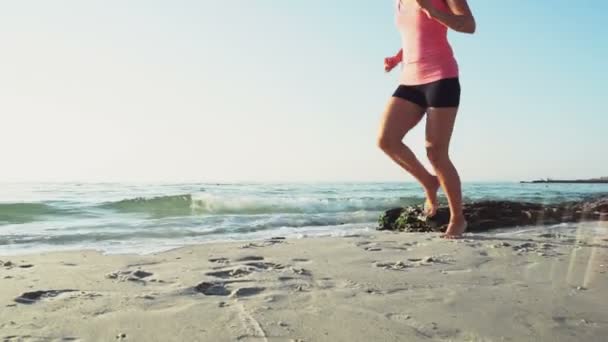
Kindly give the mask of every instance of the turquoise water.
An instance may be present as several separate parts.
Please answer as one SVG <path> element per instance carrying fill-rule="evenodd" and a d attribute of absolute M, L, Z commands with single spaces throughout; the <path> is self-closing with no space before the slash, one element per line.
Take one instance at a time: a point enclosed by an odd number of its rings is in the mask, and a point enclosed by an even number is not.
<path fill-rule="evenodd" d="M 55 184 L 30 183 L 26 184 L 0 184 L 0 254 L 15 254 L 45 251 L 91 248 L 111 253 L 135 252 L 144 253 L 169 249 L 189 244 L 219 241 L 262 239 L 273 236 L 289 236 L 335 235 L 361 233 L 375 229 L 378 216 L 386 209 L 399 206 L 421 204 L 423 200 L 421 189 L 414 183 L 284 184 L 211 184 L 203 183 L 181 184 L 87 184 L 67 183 Z M 608 193 L 608 184 L 561 184 L 465 183 L 464 188 L 465 200 L 505 199 L 547 203 L 580 199 L 590 195 Z"/>

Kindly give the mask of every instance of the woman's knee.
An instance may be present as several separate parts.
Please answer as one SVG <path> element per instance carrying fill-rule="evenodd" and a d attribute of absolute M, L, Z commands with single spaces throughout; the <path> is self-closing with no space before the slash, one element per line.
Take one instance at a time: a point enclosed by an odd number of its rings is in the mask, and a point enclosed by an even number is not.
<path fill-rule="evenodd" d="M 429 160 L 434 167 L 440 167 L 448 162 L 449 162 L 449 157 L 448 148 L 443 146 L 435 145 L 426 145 L 427 156 Z"/>
<path fill-rule="evenodd" d="M 393 149 L 395 145 L 394 138 L 393 138 L 388 135 L 384 134 L 380 134 L 377 140 L 377 145 L 381 150 L 385 152 L 389 152 Z"/>

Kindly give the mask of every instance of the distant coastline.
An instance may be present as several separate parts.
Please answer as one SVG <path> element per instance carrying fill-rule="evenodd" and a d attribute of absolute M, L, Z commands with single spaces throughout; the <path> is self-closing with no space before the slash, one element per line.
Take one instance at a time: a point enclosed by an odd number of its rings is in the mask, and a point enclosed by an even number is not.
<path fill-rule="evenodd" d="M 584 179 L 568 180 L 546 179 L 537 180 L 529 181 L 521 181 L 520 183 L 536 184 L 540 183 L 541 184 L 549 184 L 553 183 L 564 184 L 608 184 L 608 177 L 600 177 L 602 178 Z"/>

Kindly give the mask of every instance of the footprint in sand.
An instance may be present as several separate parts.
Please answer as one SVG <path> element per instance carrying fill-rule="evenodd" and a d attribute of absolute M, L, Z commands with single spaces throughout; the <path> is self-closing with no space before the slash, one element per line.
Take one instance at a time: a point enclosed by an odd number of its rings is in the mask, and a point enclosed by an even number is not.
<path fill-rule="evenodd" d="M 553 233 L 545 233 L 537 235 L 539 237 L 543 238 L 554 239 L 563 240 L 564 238 L 568 238 L 568 235 L 561 234 L 556 232 L 551 232 Z"/>
<path fill-rule="evenodd" d="M 372 242 L 370 241 L 360 241 L 355 244 L 357 247 L 366 246 L 372 244 Z"/>
<path fill-rule="evenodd" d="M 409 314 L 399 313 L 390 313 L 385 316 L 388 318 L 388 319 L 399 322 L 403 322 L 408 320 L 412 318 L 411 317 Z"/>
<path fill-rule="evenodd" d="M 276 244 L 280 244 L 285 243 L 286 238 L 284 237 L 273 237 L 273 238 L 260 242 L 253 243 L 249 243 L 241 246 L 240 248 L 242 249 L 253 248 L 260 248 L 265 247 L 272 246 Z"/>
<path fill-rule="evenodd" d="M 384 250 L 394 250 L 407 251 L 411 248 L 408 248 L 418 243 L 406 243 L 402 245 L 396 245 L 399 243 L 396 241 L 380 241 L 376 242 L 366 241 L 362 241 L 355 244 L 356 246 L 361 248 L 366 251 L 371 252 L 376 252 Z"/>
<path fill-rule="evenodd" d="M 146 262 L 141 262 L 132 264 L 128 264 L 125 268 L 133 268 L 137 267 L 139 269 L 143 266 L 147 266 L 158 265 L 162 263 L 163 262 L 157 261 L 150 261 Z"/>
<path fill-rule="evenodd" d="M 26 292 L 13 300 L 16 302 L 22 304 L 33 304 L 41 300 L 49 298 L 53 298 L 65 293 L 76 292 L 80 290 L 70 289 L 63 289 L 61 290 L 42 290 L 30 292 Z"/>
<path fill-rule="evenodd" d="M 126 270 L 124 271 L 118 271 L 110 273 L 105 276 L 107 279 L 111 279 L 121 281 L 119 282 L 127 281 L 143 283 L 145 284 L 147 279 L 153 275 L 153 273 L 141 270 Z"/>
<path fill-rule="evenodd" d="M 277 263 L 262 261 L 265 257 L 257 256 L 245 256 L 235 260 L 238 262 L 245 262 L 244 264 L 240 265 L 235 268 L 204 273 L 207 275 L 213 277 L 225 279 L 245 277 L 255 272 L 265 271 L 280 270 L 285 268 L 285 266 Z"/>
<path fill-rule="evenodd" d="M 528 242 L 515 246 L 514 246 L 511 248 L 519 254 L 521 254 L 531 252 L 536 250 L 537 244 Z"/>
<path fill-rule="evenodd" d="M 309 270 L 303 268 L 291 267 L 291 271 L 296 274 L 309 277 L 313 275 L 312 274 Z"/>
<path fill-rule="evenodd" d="M 397 322 L 401 324 L 405 324 L 413 329 L 418 336 L 433 340 L 453 340 L 461 334 L 461 329 L 443 328 L 434 322 L 426 323 L 419 322 L 408 314 L 402 313 L 390 313 L 386 315 L 387 319 Z"/>
<path fill-rule="evenodd" d="M 449 275 L 465 273 L 471 273 L 473 270 L 469 268 L 468 269 L 464 269 L 446 270 L 442 270 L 441 273 L 444 274 Z"/>
<path fill-rule="evenodd" d="M 390 247 L 385 247 L 385 248 L 393 250 L 405 251 L 409 251 L 410 249 L 411 248 L 400 246 L 388 246 Z"/>
<path fill-rule="evenodd" d="M 400 261 L 398 262 L 379 262 L 375 263 L 375 266 L 386 270 L 394 270 L 398 271 L 405 270 L 405 269 L 413 267 L 413 265 L 405 262 Z"/>
<path fill-rule="evenodd" d="M 217 257 L 219 258 L 212 258 L 208 259 L 209 262 L 214 263 L 226 264 L 230 263 L 230 260 L 227 258 L 221 257 Z"/>
<path fill-rule="evenodd" d="M 20 335 L 12 335 L 8 336 L 1 337 L 3 342 L 11 342 L 16 341 L 14 342 L 31 341 L 64 341 L 77 342 L 81 341 L 79 338 L 66 336 L 67 337 L 46 336 L 42 336 Z"/>
<path fill-rule="evenodd" d="M 238 278 L 246 276 L 252 273 L 252 271 L 248 268 L 247 268 L 240 267 L 235 269 L 229 270 L 210 272 L 206 273 L 206 275 L 210 276 L 224 279 L 233 278 Z"/>
<path fill-rule="evenodd" d="M 309 292 L 312 288 L 313 287 L 311 284 L 305 283 L 300 283 L 291 285 L 290 286 L 293 292 Z"/>
<path fill-rule="evenodd" d="M 259 270 L 274 270 L 283 269 L 285 266 L 278 264 L 270 262 L 247 262 L 249 263 L 245 263 L 245 265 L 253 267 Z"/>
<path fill-rule="evenodd" d="M 301 258 L 293 258 L 292 260 L 293 262 L 302 263 L 306 263 L 311 261 L 309 259 Z"/>
<path fill-rule="evenodd" d="M 11 269 L 16 267 L 19 268 L 26 269 L 34 267 L 34 265 L 32 264 L 24 264 L 18 265 L 11 261 L 4 261 L 0 260 L 0 267 L 4 267 L 6 269 Z"/>
<path fill-rule="evenodd" d="M 264 260 L 264 257 L 260 256 L 246 256 L 236 259 L 237 262 L 254 261 L 260 261 Z"/>
<path fill-rule="evenodd" d="M 452 340 L 460 335 L 461 333 L 460 329 L 444 328 L 439 327 L 437 323 L 433 322 L 426 324 L 419 323 L 412 319 L 408 325 L 414 329 L 418 335 L 423 336 L 427 338 L 435 340 L 439 339 L 446 340 Z"/>
<path fill-rule="evenodd" d="M 412 262 L 416 262 L 421 265 L 440 264 L 449 264 L 453 259 L 446 255 L 442 255 L 438 256 L 429 256 L 422 258 L 413 258 L 407 259 Z"/>
<path fill-rule="evenodd" d="M 492 248 L 496 248 L 511 247 L 511 244 L 510 244 L 506 242 L 500 242 L 502 243 L 498 243 L 491 246 Z"/>
<path fill-rule="evenodd" d="M 530 254 L 535 253 L 540 256 L 555 256 L 560 254 L 554 249 L 556 248 L 554 245 L 547 243 L 538 244 L 536 243 L 527 242 L 522 244 L 512 247 L 513 251 L 514 251 L 519 255 Z"/>
<path fill-rule="evenodd" d="M 276 279 L 282 282 L 281 287 L 289 289 L 296 292 L 305 292 L 309 290 L 312 286 L 312 272 L 306 269 L 297 267 L 289 267 L 289 271 L 291 275 L 283 273 Z M 321 288 L 329 283 L 330 278 L 324 278 L 317 282 L 315 284 Z"/>
<path fill-rule="evenodd" d="M 203 282 L 194 287 L 194 291 L 203 294 L 207 296 L 230 296 L 236 298 L 240 298 L 252 296 L 256 295 L 263 292 L 266 289 L 262 287 L 248 287 L 238 288 L 232 291 L 226 284 L 222 282 Z"/>
<path fill-rule="evenodd" d="M 136 298 L 141 299 L 149 300 L 153 300 L 157 298 L 156 297 L 155 295 L 147 294 L 144 294 L 136 296 Z"/>
<path fill-rule="evenodd" d="M 244 288 L 238 288 L 231 293 L 231 297 L 238 298 L 253 296 L 263 292 L 266 289 L 263 287 L 246 287 Z"/>
<path fill-rule="evenodd" d="M 370 250 L 376 248 L 380 250 L 384 248 L 389 249 L 395 249 L 408 250 L 402 246 L 396 246 L 398 242 L 396 241 L 377 241 L 373 242 L 367 241 L 362 241 L 356 244 L 357 247 L 362 247 L 366 250 Z"/>
<path fill-rule="evenodd" d="M 374 266 L 388 270 L 397 270 L 399 271 L 415 267 L 429 266 L 435 264 L 449 264 L 447 257 L 435 256 L 428 256 L 430 257 L 418 258 L 408 258 L 407 261 L 389 262 L 376 262 Z"/>
<path fill-rule="evenodd" d="M 561 328 L 565 328 L 570 329 L 577 327 L 584 326 L 597 326 L 598 324 L 584 318 L 578 318 L 558 316 L 554 316 L 556 317 L 552 317 L 553 321 Z"/>
<path fill-rule="evenodd" d="M 65 266 L 72 267 L 78 266 L 79 265 L 75 263 L 65 262 L 61 262 L 61 265 Z"/>
<path fill-rule="evenodd" d="M 208 296 L 227 296 L 231 293 L 224 283 L 218 282 L 203 282 L 194 287 L 195 292 L 201 293 Z"/>
<path fill-rule="evenodd" d="M 241 298 L 253 296 L 263 292 L 267 288 L 261 287 L 241 287 L 233 290 L 226 284 L 240 282 L 247 282 L 247 280 L 228 280 L 229 279 L 240 278 L 248 276 L 255 272 L 262 272 L 278 270 L 282 270 L 286 266 L 276 263 L 264 261 L 264 257 L 258 256 L 245 256 L 235 260 L 238 262 L 245 262 L 238 267 L 226 270 L 216 271 L 206 273 L 206 275 L 227 280 L 226 281 L 208 282 L 201 283 L 194 288 L 195 291 L 210 296 L 230 296 L 234 298 Z M 287 281 L 292 279 L 292 277 L 283 277 L 278 280 Z"/>

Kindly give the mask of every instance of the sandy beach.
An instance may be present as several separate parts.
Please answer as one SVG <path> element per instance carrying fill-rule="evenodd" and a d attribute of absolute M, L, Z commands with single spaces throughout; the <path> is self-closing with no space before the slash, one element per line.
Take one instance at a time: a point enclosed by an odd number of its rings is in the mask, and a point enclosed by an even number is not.
<path fill-rule="evenodd" d="M 588 236 L 564 236 L 539 229 L 516 237 L 477 234 L 460 241 L 446 241 L 433 234 L 376 233 L 367 235 L 327 238 L 287 239 L 280 238 L 244 243 L 210 244 L 187 247 L 153 255 L 103 255 L 94 251 L 54 253 L 1 258 L 0 275 L 0 338 L 4 341 L 325 341 L 604 341 L 608 333 L 608 312 L 604 304 L 608 289 L 608 237 Z"/>

